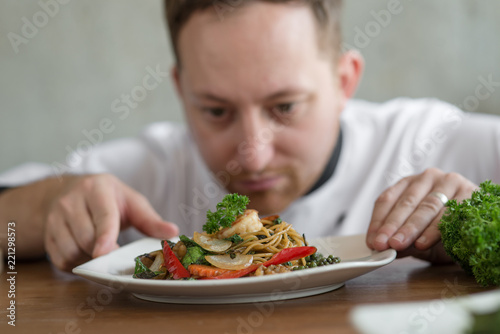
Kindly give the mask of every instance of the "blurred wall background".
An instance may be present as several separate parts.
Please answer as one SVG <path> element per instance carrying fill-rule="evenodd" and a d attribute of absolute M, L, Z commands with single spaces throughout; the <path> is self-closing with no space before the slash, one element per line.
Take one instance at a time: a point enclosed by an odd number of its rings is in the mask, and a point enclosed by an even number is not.
<path fill-rule="evenodd" d="M 183 121 L 180 106 L 168 74 L 173 60 L 163 20 L 161 0 L 39 0 L 1 0 L 0 5 L 0 172 L 27 161 L 50 162 L 63 162 L 67 154 L 90 136 L 96 141 L 134 135 L 145 125 L 151 122 L 165 120 Z M 365 57 L 367 64 L 363 82 L 355 97 L 375 101 L 383 101 L 399 96 L 440 98 L 470 111 L 500 114 L 500 2 L 493 0 L 474 1 L 468 0 L 415 0 L 346 0 L 343 23 L 345 47 L 358 49 Z M 155 88 L 145 90 L 143 80 L 151 72 L 157 72 Z M 102 137 L 89 135 L 104 125 L 102 120 L 110 120 L 112 127 Z M 134 93 L 140 102 L 126 102 L 126 96 Z M 482 85 L 481 94 L 479 99 L 476 90 Z"/>

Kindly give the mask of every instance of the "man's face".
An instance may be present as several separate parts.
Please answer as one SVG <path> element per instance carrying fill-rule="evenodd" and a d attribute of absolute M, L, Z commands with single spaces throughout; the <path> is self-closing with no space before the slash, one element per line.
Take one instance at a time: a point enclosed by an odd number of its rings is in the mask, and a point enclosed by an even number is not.
<path fill-rule="evenodd" d="M 177 73 L 177 83 L 185 109 L 188 124 L 202 156 L 210 169 L 226 187 L 228 191 L 250 196 L 250 206 L 263 214 L 280 213 L 293 201 L 306 193 L 319 178 L 331 154 L 338 135 L 340 113 L 344 106 L 346 98 L 341 90 L 333 58 L 329 53 L 319 48 L 316 24 L 311 10 L 305 6 L 299 6 L 257 2 L 236 8 L 220 20 L 213 10 L 195 13 L 182 29 L 179 38 L 179 48 L 181 67 Z"/>

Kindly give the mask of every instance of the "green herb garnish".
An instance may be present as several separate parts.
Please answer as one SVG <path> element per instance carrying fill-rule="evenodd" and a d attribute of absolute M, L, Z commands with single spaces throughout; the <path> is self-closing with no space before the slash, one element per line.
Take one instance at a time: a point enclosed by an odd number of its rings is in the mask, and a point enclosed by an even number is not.
<path fill-rule="evenodd" d="M 207 219 L 206 223 L 203 227 L 203 231 L 207 232 L 208 234 L 212 234 L 218 232 L 222 228 L 230 227 L 233 222 L 235 221 L 237 216 L 243 214 L 249 202 L 249 198 L 247 196 L 235 194 L 227 194 L 223 199 L 223 200 L 216 205 L 216 209 L 215 213 L 208 209 L 207 215 Z"/>
<path fill-rule="evenodd" d="M 232 235 L 231 237 L 223 239 L 226 240 L 230 241 L 234 244 L 237 244 L 243 242 L 244 240 L 242 237 L 237 234 Z"/>
<path fill-rule="evenodd" d="M 445 251 L 451 256 L 454 261 L 458 262 L 465 271 L 473 275 L 478 283 L 484 286 L 491 285 L 500 285 L 500 186 L 488 180 L 480 184 L 480 189 L 474 192 L 470 199 L 466 199 L 459 203 L 455 200 L 450 200 L 446 205 L 447 209 L 441 220 L 439 226 Z"/>

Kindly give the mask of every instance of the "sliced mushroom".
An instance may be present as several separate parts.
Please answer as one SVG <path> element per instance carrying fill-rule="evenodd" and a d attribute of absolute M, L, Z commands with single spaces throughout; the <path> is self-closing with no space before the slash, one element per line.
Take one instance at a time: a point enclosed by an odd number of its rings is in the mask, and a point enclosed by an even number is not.
<path fill-rule="evenodd" d="M 249 266 L 253 261 L 253 255 L 231 254 L 226 254 L 224 255 L 208 255 L 204 257 L 209 263 L 218 268 L 225 269 L 234 270 L 238 270 L 243 269 Z"/>
<path fill-rule="evenodd" d="M 203 248 L 209 251 L 218 253 L 223 252 L 230 248 L 232 246 L 232 242 L 228 240 L 223 240 L 203 234 L 194 231 L 193 240 Z"/>
<path fill-rule="evenodd" d="M 162 266 L 164 262 L 164 258 L 162 250 L 160 250 L 150 253 L 150 255 L 155 256 L 155 259 L 149 269 L 154 272 L 160 271 L 160 267 Z"/>
<path fill-rule="evenodd" d="M 164 259 L 162 250 L 158 250 L 150 253 L 139 256 L 135 261 L 139 260 L 148 269 L 133 276 L 136 278 L 145 279 L 164 279 L 167 273 L 166 269 L 163 264 L 164 264 Z"/>

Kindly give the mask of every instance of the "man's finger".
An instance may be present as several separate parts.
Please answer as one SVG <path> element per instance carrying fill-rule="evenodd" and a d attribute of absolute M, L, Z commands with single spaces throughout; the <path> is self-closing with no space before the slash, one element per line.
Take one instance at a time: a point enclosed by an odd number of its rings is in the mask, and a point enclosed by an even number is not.
<path fill-rule="evenodd" d="M 110 187 L 109 183 L 101 182 L 97 180 L 92 190 L 87 197 L 87 202 L 95 228 L 95 242 L 92 257 L 97 257 L 108 253 L 118 247 L 117 242 L 120 229 L 120 214 L 118 206 L 118 199 L 115 193 L 114 187 Z"/>
<path fill-rule="evenodd" d="M 408 185 L 409 180 L 406 178 L 399 181 L 394 185 L 388 188 L 383 192 L 381 194 L 376 201 L 374 207 L 370 224 L 367 233 L 366 241 L 368 246 L 373 249 L 374 247 L 374 242 L 378 231 L 383 224 L 387 216 L 392 209 L 399 198 Z"/>
<path fill-rule="evenodd" d="M 56 229 L 53 229 L 51 235 L 48 237 L 50 241 L 46 246 L 52 261 L 60 270 L 70 271 L 75 266 L 84 262 L 91 258 L 82 251 L 78 246 L 69 229 L 68 225 L 61 220 Z"/>
<path fill-rule="evenodd" d="M 126 189 L 125 196 L 126 218 L 129 224 L 133 226 L 143 233 L 151 237 L 167 239 L 178 235 L 179 231 L 178 227 L 175 224 L 163 221 L 159 214 L 154 209 L 146 198 L 138 193 L 130 189 Z"/>
<path fill-rule="evenodd" d="M 442 215 L 445 209 L 443 208 L 440 212 L 434 219 L 432 222 L 417 239 L 415 242 L 415 248 L 419 250 L 426 250 L 428 249 L 440 241 L 441 237 L 441 234 L 438 228 L 439 223 Z"/>
<path fill-rule="evenodd" d="M 407 220 L 418 208 L 422 200 L 429 192 L 432 186 L 433 181 L 428 174 L 420 174 L 418 177 L 414 178 L 408 188 L 403 192 L 393 208 L 386 218 L 384 223 L 377 232 L 377 236 L 374 241 L 374 245 L 375 249 L 380 250 L 393 246 L 391 242 L 394 242 L 393 239 L 404 239 L 404 235 L 399 232 L 400 228 L 406 225 Z"/>
<path fill-rule="evenodd" d="M 72 212 L 65 212 L 64 217 L 69 226 L 70 231 L 74 239 L 78 244 L 79 247 L 87 254 L 91 257 L 94 248 L 95 238 L 95 228 L 84 198 L 83 197 L 79 197 L 71 203 L 72 208 Z"/>
<path fill-rule="evenodd" d="M 61 228 L 60 233 L 56 238 L 56 242 L 57 246 L 61 253 L 65 265 L 62 269 L 67 271 L 71 271 L 74 267 L 90 260 L 91 259 L 90 255 L 86 254 L 84 250 L 82 250 L 76 242 L 72 235 L 68 225 L 66 223 L 64 227 L 65 228 Z"/>
<path fill-rule="evenodd" d="M 390 247 L 399 250 L 409 247 L 427 228 L 428 226 L 433 224 L 436 218 L 442 214 L 444 205 L 441 199 L 436 196 L 437 193 L 452 197 L 456 193 L 455 185 L 442 182 L 438 182 L 421 200 L 418 205 L 404 223 L 389 241 Z M 431 235 L 423 235 L 421 241 L 426 241 L 426 237 L 431 237 Z M 434 240 L 435 236 L 434 236 L 428 241 Z"/>
<path fill-rule="evenodd" d="M 437 243 L 441 239 L 441 235 L 438 226 L 440 222 L 441 218 L 445 211 L 445 207 L 443 207 L 430 225 L 426 229 L 418 238 L 415 242 L 415 246 L 417 249 L 424 250 L 432 246 Z M 464 199 L 471 197 L 473 191 L 479 187 L 469 182 L 468 184 L 459 188 L 454 196 L 450 196 L 449 199 L 455 199 L 460 202 Z M 446 195 L 446 191 L 451 191 L 453 190 L 448 188 L 448 190 L 444 190 L 440 192 Z M 442 186 L 449 186 L 450 183 L 447 184 L 443 183 Z"/>

